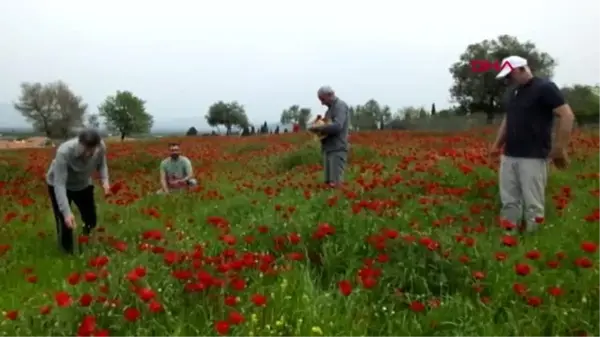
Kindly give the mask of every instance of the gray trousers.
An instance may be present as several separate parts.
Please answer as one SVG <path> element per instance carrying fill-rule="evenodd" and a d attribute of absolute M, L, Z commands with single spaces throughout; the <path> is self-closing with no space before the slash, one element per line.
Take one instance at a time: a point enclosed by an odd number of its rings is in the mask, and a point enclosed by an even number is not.
<path fill-rule="evenodd" d="M 332 152 L 323 152 L 324 179 L 326 184 L 338 184 L 342 182 L 343 174 L 345 169 L 347 158 L 347 151 L 336 151 Z"/>
<path fill-rule="evenodd" d="M 535 222 L 535 217 L 544 217 L 545 193 L 548 174 L 548 160 L 544 159 L 524 158 L 519 158 L 506 156 L 502 156 L 500 165 L 499 176 L 499 182 L 500 196 L 502 205 L 501 214 L 502 218 L 508 220 L 519 226 L 524 215 L 525 218 L 527 231 L 535 231 L 539 225 Z"/>

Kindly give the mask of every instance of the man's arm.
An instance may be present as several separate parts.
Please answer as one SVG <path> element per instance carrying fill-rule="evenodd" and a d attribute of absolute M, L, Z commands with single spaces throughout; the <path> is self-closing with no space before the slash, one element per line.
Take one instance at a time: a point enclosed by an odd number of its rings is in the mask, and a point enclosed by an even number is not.
<path fill-rule="evenodd" d="M 164 162 L 161 162 L 160 169 L 160 181 L 162 189 L 165 192 L 169 192 L 168 184 L 167 183 L 166 174 L 164 166 Z"/>
<path fill-rule="evenodd" d="M 193 168 L 191 162 L 188 158 L 185 158 L 185 177 L 182 179 L 186 181 L 192 178 L 193 178 Z"/>
<path fill-rule="evenodd" d="M 107 162 L 106 155 L 106 148 L 103 146 L 101 150 L 102 152 L 100 155 L 100 161 L 98 169 L 100 177 L 101 182 L 103 186 L 108 186 L 109 184 L 109 178 Z"/>
<path fill-rule="evenodd" d="M 506 138 L 506 116 L 504 116 L 504 117 L 497 132 L 497 135 L 495 140 L 494 145 L 495 148 L 499 148 L 503 146 L 505 142 Z"/>
<path fill-rule="evenodd" d="M 333 135 L 338 134 L 343 130 L 343 126 L 348 118 L 348 114 L 349 110 L 348 105 L 342 102 L 338 102 L 333 108 L 330 115 L 333 122 L 320 128 L 319 131 L 320 131 L 329 135 Z"/>
<path fill-rule="evenodd" d="M 67 196 L 66 185 L 68 173 L 68 159 L 66 154 L 61 152 L 60 149 L 58 149 L 56 155 L 54 162 L 53 171 L 53 180 L 52 185 L 54 189 L 54 192 L 58 207 L 63 216 L 66 217 L 72 214 Z"/>
<path fill-rule="evenodd" d="M 569 143 L 573 126 L 574 118 L 574 114 L 570 107 L 566 102 L 564 96 L 554 82 L 547 82 L 542 89 L 542 101 L 553 110 L 554 115 L 558 117 L 558 124 L 556 128 L 556 136 L 553 147 L 559 149 L 566 149 Z"/>

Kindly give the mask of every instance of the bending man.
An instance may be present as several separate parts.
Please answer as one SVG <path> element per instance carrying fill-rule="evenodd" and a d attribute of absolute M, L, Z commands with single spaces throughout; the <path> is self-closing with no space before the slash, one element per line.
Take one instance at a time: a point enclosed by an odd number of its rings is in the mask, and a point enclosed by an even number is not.
<path fill-rule="evenodd" d="M 66 253 L 73 254 L 73 230 L 76 226 L 76 222 L 70 207 L 71 202 L 75 202 L 84 223 L 83 234 L 88 235 L 97 223 L 97 216 L 94 195 L 94 187 L 91 177 L 94 171 L 98 171 L 105 195 L 110 193 L 109 179 L 106 156 L 106 147 L 97 130 L 93 129 L 85 129 L 80 132 L 78 136 L 63 143 L 57 149 L 55 158 L 51 163 L 46 176 L 49 194 L 56 222 L 56 227 L 60 246 Z"/>

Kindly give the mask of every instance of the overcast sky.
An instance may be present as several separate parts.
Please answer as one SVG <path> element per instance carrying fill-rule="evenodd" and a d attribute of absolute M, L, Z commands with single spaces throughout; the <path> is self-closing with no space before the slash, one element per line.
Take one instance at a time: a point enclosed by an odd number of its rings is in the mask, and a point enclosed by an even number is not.
<path fill-rule="evenodd" d="M 218 100 L 237 100 L 244 105 L 252 122 L 277 121 L 282 109 L 294 104 L 311 107 L 316 114 L 322 111 L 316 97 L 316 90 L 323 84 L 331 85 L 340 97 L 352 104 L 363 103 L 371 97 L 395 109 L 410 105 L 430 106 L 434 101 L 439 109 L 448 105 L 451 78 L 448 69 L 468 44 L 505 34 L 515 35 L 522 40 L 531 40 L 558 61 L 555 78 L 559 85 L 575 83 L 595 84 L 600 80 L 600 6 L 597 0 L 524 0 L 487 1 L 476 0 L 431 1 L 329 0 L 325 1 L 225 0 L 210 1 L 94 0 L 2 0 L 0 6 L 0 102 L 12 102 L 19 95 L 19 82 L 64 80 L 89 103 L 92 113 L 107 95 L 119 90 L 129 90 L 144 99 L 157 124 L 197 118 L 200 126 L 209 105 Z"/>

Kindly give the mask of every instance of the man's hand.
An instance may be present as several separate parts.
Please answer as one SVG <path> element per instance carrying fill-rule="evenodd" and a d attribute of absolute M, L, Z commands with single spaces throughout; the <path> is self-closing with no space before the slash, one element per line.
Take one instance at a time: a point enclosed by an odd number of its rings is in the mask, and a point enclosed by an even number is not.
<path fill-rule="evenodd" d="M 72 229 L 76 228 L 76 224 L 75 219 L 73 215 L 74 214 L 71 214 L 64 216 L 65 225 L 69 228 Z"/>
<path fill-rule="evenodd" d="M 557 168 L 562 169 L 563 169 L 567 168 L 569 164 L 569 160 L 567 152 L 564 148 L 558 147 L 553 147 L 549 155 L 549 157 Z"/>
<path fill-rule="evenodd" d="M 109 196 L 111 193 L 110 185 L 107 183 L 103 183 L 102 188 L 103 186 L 104 194 L 105 196 Z"/>
<path fill-rule="evenodd" d="M 495 143 L 493 143 L 490 147 L 488 151 L 488 153 L 490 160 L 497 157 L 500 154 L 501 150 L 501 146 Z"/>

